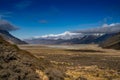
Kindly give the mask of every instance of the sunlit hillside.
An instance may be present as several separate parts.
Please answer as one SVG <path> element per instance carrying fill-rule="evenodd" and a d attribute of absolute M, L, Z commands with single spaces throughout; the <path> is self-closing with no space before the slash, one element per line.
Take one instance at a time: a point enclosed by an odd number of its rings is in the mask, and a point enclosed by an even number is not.
<path fill-rule="evenodd" d="M 57 67 L 58 67 L 67 75 L 63 78 L 66 80 L 109 80 L 113 79 L 118 80 L 120 79 L 119 69 L 120 71 L 119 65 L 120 67 L 120 51 L 118 50 L 107 49 L 103 49 L 99 47 L 97 46 L 99 45 L 88 45 L 82 44 L 84 45 L 44 45 L 20 45 L 19 47 L 22 49 L 26 50 L 30 52 L 35 56 L 39 58 L 47 59 L 48 60 L 54 65 Z"/>

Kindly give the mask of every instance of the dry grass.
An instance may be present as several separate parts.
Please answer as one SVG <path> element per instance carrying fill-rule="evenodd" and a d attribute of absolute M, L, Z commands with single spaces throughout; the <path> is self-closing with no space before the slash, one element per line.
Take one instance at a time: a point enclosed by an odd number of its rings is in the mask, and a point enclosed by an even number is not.
<path fill-rule="evenodd" d="M 60 69 L 64 72 L 66 73 L 66 75 L 65 80 L 112 80 L 117 79 L 115 80 L 120 80 L 120 51 L 109 49 L 103 49 L 99 47 L 96 45 L 68 45 L 70 46 L 64 45 L 47 45 L 43 46 L 35 45 L 20 45 L 19 47 L 26 50 L 30 52 L 35 56 L 38 58 L 46 59 L 52 63 L 54 65 Z"/>

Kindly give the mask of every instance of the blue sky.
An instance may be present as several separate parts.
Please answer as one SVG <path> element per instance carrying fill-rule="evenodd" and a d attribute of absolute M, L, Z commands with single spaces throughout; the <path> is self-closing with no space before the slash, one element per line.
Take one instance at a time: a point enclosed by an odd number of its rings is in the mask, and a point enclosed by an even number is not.
<path fill-rule="evenodd" d="M 106 23 L 106 24 L 119 23 L 120 21 L 120 0 L 0 0 L 0 14 L 1 18 L 6 20 L 10 22 L 14 25 L 20 28 L 19 29 L 19 30 L 11 32 L 14 35 L 22 39 L 25 38 L 27 38 L 35 36 L 39 36 L 47 34 L 58 34 L 67 31 L 77 30 L 91 28 L 97 27 Z"/>

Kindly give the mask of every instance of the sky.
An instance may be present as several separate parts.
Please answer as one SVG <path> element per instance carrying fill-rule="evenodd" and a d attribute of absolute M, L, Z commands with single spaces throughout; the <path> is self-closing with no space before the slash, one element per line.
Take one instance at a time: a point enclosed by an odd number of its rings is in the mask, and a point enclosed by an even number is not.
<path fill-rule="evenodd" d="M 107 24 L 120 23 L 120 0 L 0 0 L 0 18 L 1 20 L 5 20 L 16 27 L 20 28 L 17 30 L 11 31 L 11 33 L 19 38 L 24 39 L 29 38 L 35 36 L 40 36 L 48 34 L 58 34 L 62 33 L 66 31 L 71 31 L 84 29 L 95 28 L 100 26 L 104 24 Z"/>

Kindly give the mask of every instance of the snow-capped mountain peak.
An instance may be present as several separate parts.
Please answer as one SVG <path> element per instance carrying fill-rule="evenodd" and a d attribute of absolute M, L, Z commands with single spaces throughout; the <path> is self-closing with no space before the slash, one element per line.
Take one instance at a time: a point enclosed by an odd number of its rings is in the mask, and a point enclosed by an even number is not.
<path fill-rule="evenodd" d="M 45 39 L 56 39 L 54 40 L 59 39 L 66 39 L 64 40 L 70 39 L 83 37 L 83 34 L 81 33 L 74 33 L 67 31 L 63 32 L 65 33 L 57 34 L 52 34 L 40 36 L 36 36 L 33 38 L 40 39 L 38 38 Z"/>

